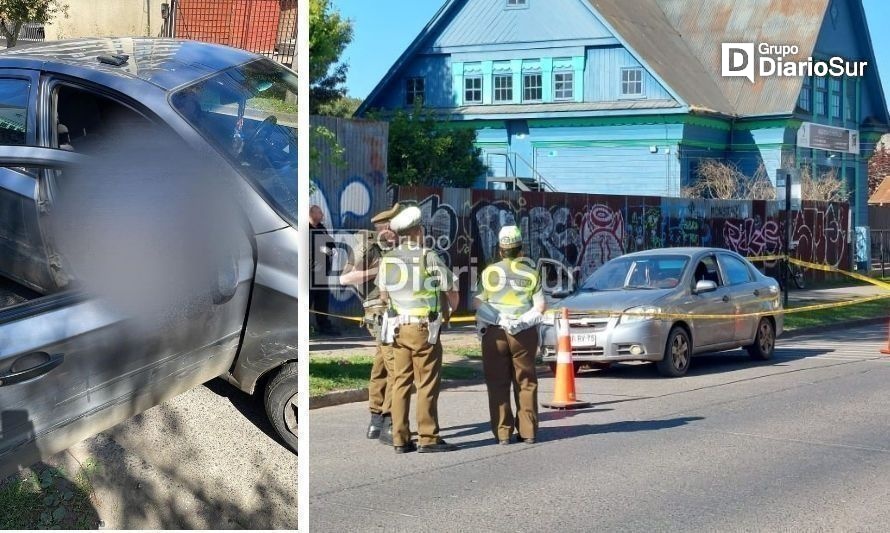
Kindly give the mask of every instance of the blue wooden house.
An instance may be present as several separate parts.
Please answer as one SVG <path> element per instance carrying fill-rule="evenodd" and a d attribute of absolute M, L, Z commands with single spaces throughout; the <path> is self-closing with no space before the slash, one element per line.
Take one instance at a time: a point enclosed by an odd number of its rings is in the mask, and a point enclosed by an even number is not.
<path fill-rule="evenodd" d="M 847 181 L 856 226 L 867 226 L 867 159 L 890 122 L 861 0 L 448 0 L 377 85 L 356 114 L 375 109 L 385 112 L 422 104 L 455 126 L 474 128 L 490 175 L 479 180 L 479 187 L 543 188 L 566 192 L 677 196 L 694 179 L 702 158 L 735 162 L 750 176 L 762 165 L 774 182 L 778 167 L 808 165 L 815 174 L 832 169 Z M 863 76 L 759 76 L 754 79 L 721 76 L 722 43 L 793 45 L 798 53 L 784 59 L 821 61 L 834 57 L 867 62 Z"/>

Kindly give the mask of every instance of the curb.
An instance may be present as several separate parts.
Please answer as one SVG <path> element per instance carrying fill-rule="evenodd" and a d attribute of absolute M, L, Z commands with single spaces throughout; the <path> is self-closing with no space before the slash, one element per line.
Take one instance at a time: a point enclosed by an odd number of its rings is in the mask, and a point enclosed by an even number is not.
<path fill-rule="evenodd" d="M 368 402 L 369 388 L 363 388 L 340 391 L 337 391 L 310 398 L 309 410 L 351 403 Z M 440 389 L 442 390 L 460 387 L 478 385 L 484 384 L 484 379 L 478 378 L 463 380 L 442 380 Z"/>
<path fill-rule="evenodd" d="M 841 321 L 833 324 L 820 326 L 814 326 L 796 329 L 787 332 L 783 332 L 779 339 L 789 338 L 793 338 L 819 332 L 823 332 L 872 325 L 882 324 L 887 322 L 890 317 L 890 314 L 886 317 L 880 317 L 860 319 L 849 321 Z"/>
<path fill-rule="evenodd" d="M 338 405 L 368 401 L 369 388 L 363 388 L 331 392 L 310 398 L 309 405 L 310 410 Z M 783 333 L 778 339 L 785 339 L 798 337 L 816 333 L 885 323 L 890 317 L 878 317 L 848 321 L 844 321 L 828 325 L 802 328 Z M 441 390 L 460 387 L 484 384 L 484 379 L 478 379 L 464 380 L 442 380 Z M 540 372 L 545 370 L 549 371 L 546 366 L 538 365 L 536 369 Z"/>

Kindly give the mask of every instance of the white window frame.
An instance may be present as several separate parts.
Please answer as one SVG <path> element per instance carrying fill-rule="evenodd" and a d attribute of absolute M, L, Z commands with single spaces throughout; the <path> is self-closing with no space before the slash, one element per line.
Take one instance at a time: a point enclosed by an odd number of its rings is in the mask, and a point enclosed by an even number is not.
<path fill-rule="evenodd" d="M 528 7 L 529 0 L 506 0 L 505 5 L 505 9 L 527 9 Z"/>
<path fill-rule="evenodd" d="M 522 75 L 522 102 L 534 103 L 543 101 L 543 74 L 540 72 L 524 72 Z M 537 89 L 540 93 L 540 98 L 526 98 L 526 92 L 530 87 L 526 84 L 527 76 L 538 76 L 539 84 L 532 89 Z"/>
<path fill-rule="evenodd" d="M 512 103 L 514 94 L 513 79 L 513 73 L 500 73 L 492 75 L 492 103 Z M 497 85 L 498 78 L 509 80 L 509 84 L 510 98 L 506 99 L 498 99 L 497 96 L 499 90 L 507 90 L 507 88 L 499 88 Z"/>
<path fill-rule="evenodd" d="M 619 97 L 623 99 L 638 99 L 645 98 L 645 77 L 642 67 L 623 67 L 620 72 L 621 72 L 619 80 Z M 639 83 L 640 91 L 639 93 L 625 93 L 625 83 L 630 84 L 634 84 Z M 639 72 L 639 81 L 625 81 L 624 77 L 627 72 Z"/>
<path fill-rule="evenodd" d="M 419 94 L 421 98 L 421 105 L 423 105 L 425 101 L 425 86 L 426 88 L 425 78 L 421 76 L 414 76 L 406 78 L 406 96 L 405 100 L 406 104 L 412 106 L 416 104 L 415 100 L 417 96 L 416 85 L 416 81 L 420 80 L 423 87 Z"/>
<path fill-rule="evenodd" d="M 482 75 L 468 75 L 464 77 L 463 96 L 464 104 L 483 104 L 483 90 L 484 84 Z M 468 93 L 471 92 L 478 92 L 478 99 L 471 100 L 467 98 Z M 478 88 L 468 88 L 467 83 L 471 81 L 478 81 Z"/>
<path fill-rule="evenodd" d="M 553 97 L 554 101 L 573 101 L 575 97 L 575 89 L 576 87 L 574 81 L 575 72 L 572 70 L 558 70 L 553 72 Z M 557 83 L 568 84 L 572 87 L 571 88 L 568 96 L 559 96 Z M 564 76 L 571 76 L 571 81 L 567 82 L 564 78 L 562 82 L 557 82 L 556 77 L 557 75 Z M 562 91 L 566 90 L 564 87 Z"/>

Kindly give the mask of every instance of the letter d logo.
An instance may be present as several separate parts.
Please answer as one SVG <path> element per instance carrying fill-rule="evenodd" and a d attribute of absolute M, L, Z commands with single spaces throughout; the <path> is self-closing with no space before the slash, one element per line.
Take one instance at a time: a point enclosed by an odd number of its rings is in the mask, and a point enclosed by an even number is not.
<path fill-rule="evenodd" d="M 721 73 L 723 77 L 744 77 L 754 84 L 754 43 L 722 43 L 721 66 Z"/>

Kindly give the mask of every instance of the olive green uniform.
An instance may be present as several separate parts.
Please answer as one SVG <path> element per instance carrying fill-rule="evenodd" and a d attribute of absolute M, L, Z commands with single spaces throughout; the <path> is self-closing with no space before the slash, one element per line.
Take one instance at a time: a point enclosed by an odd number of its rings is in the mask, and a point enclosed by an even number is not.
<path fill-rule="evenodd" d="M 410 441 L 409 414 L 412 384 L 417 390 L 416 420 L 418 429 L 418 445 L 423 446 L 440 443 L 437 404 L 441 382 L 442 348 L 438 335 L 431 344 L 428 339 L 430 320 L 441 314 L 439 292 L 454 290 L 456 277 L 432 250 L 409 244 L 402 244 L 384 255 L 376 281 L 380 288 L 388 293 L 391 310 L 399 316 L 399 324 L 392 345 L 391 406 L 393 445 L 398 447 L 407 445 Z"/>
<path fill-rule="evenodd" d="M 373 279 L 369 279 L 356 287 L 363 302 L 364 316 L 364 325 L 376 342 L 376 350 L 373 361 L 369 383 L 369 409 L 372 414 L 388 416 L 390 409 L 390 400 L 388 392 L 388 377 L 391 365 L 391 349 L 379 341 L 380 320 L 385 310 L 385 306 L 380 298 L 379 291 Z M 359 233 L 359 241 L 353 258 L 344 270 L 344 274 L 356 268 L 362 270 L 369 270 L 378 266 L 383 252 L 376 238 L 377 234 L 373 232 L 364 231 Z"/>
<path fill-rule="evenodd" d="M 491 325 L 486 327 L 482 336 L 482 348 L 483 368 L 488 392 L 491 430 L 496 440 L 509 442 L 515 426 L 522 439 L 535 438 L 538 426 L 537 403 L 537 381 L 535 362 L 539 342 L 537 325 L 511 335 L 500 326 Z M 476 298 L 491 305 L 504 316 L 515 319 L 533 308 L 535 304 L 543 301 L 540 279 L 537 272 L 527 261 L 521 259 L 504 259 L 484 269 L 481 278 L 481 290 Z M 510 403 L 510 388 L 512 384 L 514 388 L 517 409 L 515 418 Z"/>

